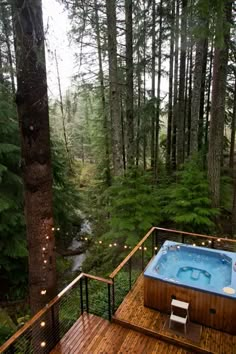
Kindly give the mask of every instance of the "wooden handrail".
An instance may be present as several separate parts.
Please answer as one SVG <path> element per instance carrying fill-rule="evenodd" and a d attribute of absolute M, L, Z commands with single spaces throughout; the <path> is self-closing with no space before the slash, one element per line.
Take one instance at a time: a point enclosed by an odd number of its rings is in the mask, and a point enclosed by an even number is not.
<path fill-rule="evenodd" d="M 112 285 L 114 283 L 109 279 L 107 279 L 100 277 L 95 276 L 90 274 L 84 273 L 83 274 L 84 276 L 88 278 L 102 282 L 108 284 Z"/>
<path fill-rule="evenodd" d="M 117 274 L 130 259 L 137 251 L 139 248 L 146 240 L 155 229 L 155 227 L 152 227 L 143 238 L 136 246 L 119 265 L 109 276 L 111 279 L 115 279 L 114 278 Z"/>
<path fill-rule="evenodd" d="M 212 239 L 217 241 L 217 239 L 224 240 L 228 242 L 231 242 L 236 243 L 236 240 L 234 239 L 226 238 L 218 236 L 205 235 L 201 234 L 193 233 L 184 231 L 169 229 L 157 227 L 155 227 L 153 228 L 160 231 L 164 231 L 166 232 L 182 234 L 195 237 L 199 237 L 203 238 Z"/>

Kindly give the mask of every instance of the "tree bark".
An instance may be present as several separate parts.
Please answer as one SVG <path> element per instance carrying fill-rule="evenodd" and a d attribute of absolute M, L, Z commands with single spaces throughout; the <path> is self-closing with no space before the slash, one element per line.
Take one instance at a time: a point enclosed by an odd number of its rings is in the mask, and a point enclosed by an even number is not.
<path fill-rule="evenodd" d="M 61 113 L 62 120 L 62 124 L 64 140 L 65 147 L 67 155 L 68 163 L 69 168 L 71 169 L 71 159 L 70 154 L 68 141 L 66 129 L 66 118 L 64 108 L 62 93 L 61 86 L 61 82 L 60 78 L 59 67 L 58 63 L 57 54 L 55 50 L 55 58 L 57 74 L 58 87 L 59 95 L 59 102 Z"/>
<path fill-rule="evenodd" d="M 49 118 L 48 109 L 47 82 L 45 61 L 44 40 L 42 13 L 42 0 L 14 0 L 14 20 L 16 47 L 17 79 L 18 92 L 16 96 L 21 138 L 22 168 L 25 196 L 25 213 L 29 258 L 29 288 L 31 313 L 34 314 L 53 298 L 56 294 L 56 279 L 55 246 L 53 230 L 52 191 L 52 173 L 50 149 Z"/>
<path fill-rule="evenodd" d="M 213 79 L 212 96 L 211 117 L 209 137 L 208 169 L 209 186 L 211 194 L 213 207 L 219 207 L 220 203 L 220 184 L 221 166 L 223 146 L 224 123 L 225 119 L 225 97 L 226 87 L 227 69 L 228 57 L 229 35 L 229 28 L 225 30 L 224 39 L 224 44 L 220 47 L 216 42 L 215 47 L 214 61 L 213 68 Z M 232 7 L 232 2 L 226 1 L 225 4 L 224 24 L 227 20 L 230 23 Z"/>
<path fill-rule="evenodd" d="M 97 0 L 94 0 L 95 18 L 97 49 L 98 53 L 99 69 L 100 92 L 101 97 L 102 113 L 103 117 L 104 137 L 105 162 L 106 176 L 106 183 L 109 187 L 111 185 L 111 181 L 110 160 L 110 146 L 109 141 L 108 120 L 106 108 L 106 100 L 105 95 L 104 76 L 103 68 L 102 53 L 102 48 L 101 43 L 100 28 L 98 11 L 98 7 Z"/>
<path fill-rule="evenodd" d="M 208 77 L 207 94 L 206 113 L 205 133 L 204 139 L 205 151 L 204 158 L 206 161 L 206 156 L 208 149 L 208 137 L 209 123 L 209 119 L 211 100 L 211 92 L 212 74 L 213 58 L 213 54 L 214 44 L 212 39 L 210 54 L 209 73 Z"/>
<path fill-rule="evenodd" d="M 191 115 L 191 120 L 190 143 L 190 155 L 195 155 L 198 151 L 198 136 L 199 118 L 200 108 L 201 90 L 202 76 L 203 70 L 204 48 L 204 41 L 205 40 L 201 39 L 197 41 L 196 50 L 195 60 L 194 75 L 193 90 L 192 94 Z"/>
<path fill-rule="evenodd" d="M 159 140 L 160 110 L 160 97 L 161 81 L 162 61 L 162 46 L 163 18 L 162 19 L 163 13 L 163 0 L 160 0 L 159 9 L 159 31 L 158 52 L 158 75 L 157 80 L 158 78 L 157 87 L 157 100 L 156 115 L 155 144 L 154 165 L 154 171 L 155 179 L 157 179 L 158 171 L 158 165 L 159 145 Z"/>
<path fill-rule="evenodd" d="M 167 171 L 170 172 L 171 168 L 171 146 L 172 130 L 173 108 L 173 79 L 174 57 L 174 29 L 175 7 L 175 0 L 172 0 L 171 21 L 170 43 L 170 47 L 169 68 L 169 90 L 168 109 L 168 113 L 167 134 L 167 148 L 166 165 Z"/>
<path fill-rule="evenodd" d="M 176 0 L 176 6 L 175 27 L 175 47 L 174 68 L 174 99 L 173 114 L 172 145 L 172 167 L 174 171 L 176 168 L 177 163 L 176 158 L 177 152 L 177 148 L 176 144 L 177 140 L 177 128 L 178 106 L 178 93 L 179 75 L 178 77 L 179 71 L 179 0 Z"/>
<path fill-rule="evenodd" d="M 152 87 L 151 91 L 152 105 L 151 126 L 151 167 L 154 168 L 154 164 L 155 146 L 155 121 L 156 117 L 155 100 L 155 73 L 156 45 L 156 37 L 155 33 L 156 27 L 156 13 L 155 0 L 152 0 L 152 67 L 151 71 L 152 71 L 151 75 L 152 79 Z"/>
<path fill-rule="evenodd" d="M 182 0 L 182 4 L 181 25 L 181 46 L 180 61 L 179 96 L 178 118 L 177 123 L 177 166 L 179 169 L 184 162 L 184 151 L 185 153 L 184 144 L 184 130 L 185 124 L 184 126 L 185 108 L 185 95 L 184 97 L 185 89 L 185 81 L 186 59 L 186 32 L 187 18 L 186 20 L 187 14 L 187 0 Z"/>
<path fill-rule="evenodd" d="M 234 169 L 234 165 L 235 161 L 234 157 L 235 151 L 235 141 L 236 123 L 236 69 L 235 71 L 235 78 L 234 95 L 233 112 L 231 126 L 231 135 L 230 148 L 230 152 L 229 167 L 232 171 Z M 236 233 L 236 228 L 235 231 Z"/>
<path fill-rule="evenodd" d="M 134 164 L 135 147 L 134 140 L 134 121 L 133 98 L 133 31 L 132 10 L 133 12 L 132 0 L 125 0 L 125 6 L 126 28 L 126 110 L 127 132 L 127 166 L 131 168 Z"/>
<path fill-rule="evenodd" d="M 117 41 L 116 18 L 116 0 L 106 0 L 107 29 L 108 43 L 109 68 L 110 98 L 110 112 L 112 127 L 112 149 L 113 159 L 114 175 L 120 175 L 123 169 L 122 166 L 122 156 L 121 133 L 121 120 L 120 101 L 120 97 L 118 81 L 117 51 Z"/>
<path fill-rule="evenodd" d="M 204 41 L 203 58 L 202 76 L 201 85 L 200 105 L 199 118 L 198 138 L 198 150 L 201 151 L 203 146 L 204 132 L 204 114 L 205 100 L 205 96 L 206 76 L 207 59 L 208 53 L 208 40 L 207 37 Z"/>

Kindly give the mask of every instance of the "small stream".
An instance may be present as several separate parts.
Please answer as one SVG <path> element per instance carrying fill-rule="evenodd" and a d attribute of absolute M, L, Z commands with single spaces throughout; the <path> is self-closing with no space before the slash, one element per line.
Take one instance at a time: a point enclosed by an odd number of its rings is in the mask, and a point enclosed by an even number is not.
<path fill-rule="evenodd" d="M 77 239 L 81 238 L 79 237 L 83 237 L 90 236 L 92 233 L 92 227 L 90 222 L 86 219 L 85 218 L 81 226 L 81 229 L 76 238 L 74 238 L 71 245 L 68 249 L 71 250 L 75 250 L 82 246 L 85 243 L 82 241 Z M 87 250 L 85 253 L 78 255 L 68 257 L 73 261 L 71 270 L 72 272 L 81 271 L 82 267 L 82 265 L 87 256 L 88 252 Z"/>

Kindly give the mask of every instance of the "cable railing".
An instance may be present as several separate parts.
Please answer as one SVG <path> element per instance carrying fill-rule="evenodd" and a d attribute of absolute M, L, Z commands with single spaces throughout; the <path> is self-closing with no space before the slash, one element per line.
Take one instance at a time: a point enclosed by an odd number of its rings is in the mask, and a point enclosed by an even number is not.
<path fill-rule="evenodd" d="M 9 354 L 32 354 L 36 353 L 44 354 L 48 354 L 75 323 L 84 311 L 95 314 L 107 319 L 111 320 L 112 313 L 111 298 L 111 291 L 112 281 L 110 280 L 83 273 L 76 278 L 49 303 L 19 330 L 6 342 L 0 348 L 0 353 Z M 94 295 L 100 293 L 102 294 L 102 298 L 95 300 Z"/>
<path fill-rule="evenodd" d="M 6 342 L 0 348 L 0 353 L 9 354 L 35 354 L 48 354 L 77 321 L 84 311 L 97 315 L 106 319 L 111 320 L 112 316 L 133 286 L 152 258 L 166 240 L 190 244 L 198 246 L 236 252 L 236 240 L 181 231 L 156 227 L 152 227 L 139 243 L 138 243 L 110 275 L 108 279 L 103 278 L 88 274 L 82 273 L 76 278 L 64 289 L 48 304 L 20 329 Z"/>

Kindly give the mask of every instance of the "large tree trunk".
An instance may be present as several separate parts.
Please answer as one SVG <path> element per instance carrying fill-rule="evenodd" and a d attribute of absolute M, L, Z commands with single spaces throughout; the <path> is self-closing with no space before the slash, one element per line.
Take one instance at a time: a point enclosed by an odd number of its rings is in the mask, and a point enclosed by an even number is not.
<path fill-rule="evenodd" d="M 214 44 L 212 39 L 210 54 L 209 70 L 207 88 L 207 93 L 206 112 L 205 133 L 204 136 L 204 148 L 205 152 L 204 156 L 204 160 L 206 160 L 206 156 L 208 149 L 208 135 L 209 127 L 209 119 L 211 100 L 211 92 L 212 74 L 213 58 L 213 54 Z M 204 163 L 205 165 L 205 162 Z"/>
<path fill-rule="evenodd" d="M 120 101 L 120 97 L 118 79 L 117 52 L 117 41 L 116 18 L 116 0 L 106 0 L 107 24 L 108 48 L 109 64 L 110 98 L 110 112 L 112 127 L 112 147 L 113 159 L 114 175 L 120 175 L 123 169 L 122 164 L 122 156 L 121 133 L 121 120 Z"/>
<path fill-rule="evenodd" d="M 143 100 L 144 106 L 145 108 L 146 100 L 146 34 L 147 30 L 146 13 L 147 12 L 146 5 L 146 0 L 143 0 L 144 16 L 144 34 L 143 53 Z M 146 156 L 147 144 L 147 127 L 146 118 L 143 118 L 143 169 L 146 170 L 147 166 Z"/>
<path fill-rule="evenodd" d="M 186 30 L 187 18 L 186 20 L 187 14 L 187 0 L 182 0 L 182 4 L 181 27 L 181 48 L 180 61 L 179 96 L 178 118 L 177 121 L 177 167 L 179 168 L 184 162 L 184 156 L 185 148 L 184 150 L 185 142 L 185 136 L 184 131 L 185 126 L 184 122 L 185 112 L 185 101 L 184 97 L 185 89 L 185 81 L 186 59 Z"/>
<path fill-rule="evenodd" d="M 208 51 L 208 40 L 207 37 L 204 41 L 204 47 L 203 52 L 204 50 L 203 59 L 202 78 L 201 82 L 201 86 L 200 105 L 199 118 L 198 137 L 198 150 L 201 151 L 203 146 L 204 132 L 204 116 L 205 100 L 205 96 L 206 76 L 207 61 Z"/>
<path fill-rule="evenodd" d="M 56 283 L 55 246 L 53 230 L 52 191 L 52 174 L 50 148 L 49 121 L 48 107 L 47 86 L 44 45 L 44 37 L 41 0 L 14 0 L 15 37 L 16 42 L 17 83 L 18 89 L 16 97 L 21 137 L 22 166 L 25 194 L 25 212 L 29 257 L 29 286 L 31 313 L 34 314 L 53 298 L 57 292 Z"/>
<path fill-rule="evenodd" d="M 235 148 L 235 142 L 236 124 L 236 69 L 235 71 L 235 78 L 234 95 L 233 112 L 231 126 L 231 134 L 230 149 L 230 153 L 229 166 L 232 171 L 234 168 L 235 158 L 234 160 Z M 235 231 L 236 233 L 236 230 Z"/>
<path fill-rule="evenodd" d="M 132 167 L 134 164 L 135 145 L 134 144 L 134 124 L 133 101 L 133 34 L 132 23 L 133 25 L 132 18 L 132 0 L 125 0 L 125 5 L 126 27 L 126 110 L 127 132 L 127 163 L 128 167 Z"/>
<path fill-rule="evenodd" d="M 160 98 L 161 80 L 161 76 L 162 66 L 161 68 L 162 62 L 162 46 L 163 18 L 162 19 L 163 13 L 163 0 L 160 0 L 159 9 L 159 31 L 158 52 L 158 73 L 157 94 L 157 98 L 156 119 L 155 140 L 155 144 L 154 165 L 154 171 L 155 179 L 157 179 L 158 171 L 158 165 L 159 145 L 159 140 L 160 110 Z"/>
<path fill-rule="evenodd" d="M 199 118 L 200 108 L 201 90 L 202 76 L 203 70 L 204 48 L 204 41 L 205 40 L 201 39 L 197 41 L 195 59 L 194 78 L 192 95 L 191 114 L 191 119 L 190 142 L 190 155 L 196 154 L 198 151 L 198 136 Z"/>
<path fill-rule="evenodd" d="M 177 138 L 177 128 L 178 106 L 178 98 L 179 70 L 179 0 L 176 0 L 176 6 L 175 27 L 175 47 L 174 68 L 174 100 L 173 98 L 174 104 L 173 109 L 172 140 L 172 166 L 175 171 L 176 167 L 177 161 L 176 162 L 177 148 L 176 144 Z"/>
<path fill-rule="evenodd" d="M 173 79 L 174 57 L 174 29 L 175 7 L 175 0 L 172 0 L 171 21 L 170 43 L 170 47 L 169 68 L 169 90 L 168 109 L 168 113 L 167 134 L 167 146 L 166 165 L 167 171 L 170 172 L 171 168 L 171 147 L 172 129 L 173 107 Z"/>
<path fill-rule="evenodd" d="M 106 183 L 109 187 L 111 185 L 111 181 L 110 160 L 110 146 L 109 141 L 108 120 L 106 108 L 105 90 L 104 81 L 103 63 L 102 58 L 102 48 L 101 43 L 100 28 L 98 11 L 98 7 L 97 0 L 94 0 L 95 16 L 96 37 L 97 43 L 98 58 L 99 64 L 99 70 L 100 92 L 101 97 L 102 113 L 103 117 L 104 137 L 104 143 L 105 157 Z"/>
<path fill-rule="evenodd" d="M 224 122 L 225 120 L 225 97 L 226 87 L 227 69 L 228 57 L 229 35 L 229 27 L 224 34 L 224 44 L 220 47 L 216 42 L 215 49 L 213 71 L 212 103 L 211 108 L 211 116 L 209 138 L 208 168 L 209 185 L 212 199 L 212 205 L 215 207 L 219 207 L 220 203 L 220 175 L 223 147 Z M 225 6 L 225 15 L 224 21 L 230 22 L 232 6 L 232 2 L 226 1 Z"/>
<path fill-rule="evenodd" d="M 152 104 L 151 125 L 151 167 L 154 168 L 154 164 L 155 144 L 155 121 L 156 117 L 155 100 L 155 67 L 156 67 L 155 63 L 156 55 L 156 37 L 155 33 L 156 23 L 156 13 L 155 0 L 152 0 L 152 67 L 151 71 L 152 83 L 151 96 L 152 100 Z"/>
<path fill-rule="evenodd" d="M 64 140 L 65 147 L 67 155 L 68 163 L 69 168 L 71 169 L 72 167 L 70 155 L 69 147 L 66 129 L 66 117 L 65 113 L 63 100 L 61 86 L 61 81 L 60 77 L 58 61 L 57 56 L 56 50 L 55 52 L 55 59 L 57 74 L 58 87 L 59 97 L 59 103 L 61 112 L 62 124 Z"/>

